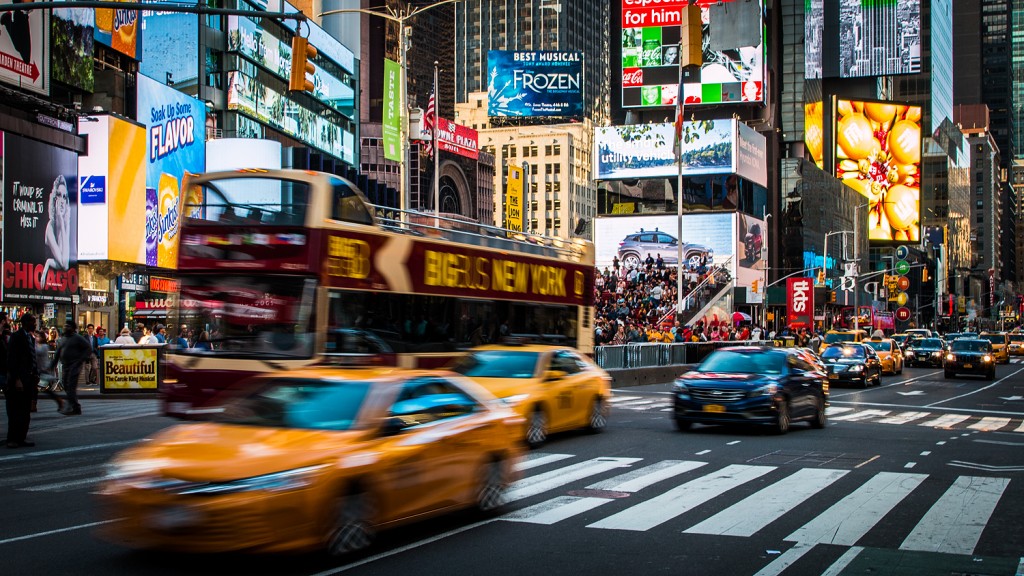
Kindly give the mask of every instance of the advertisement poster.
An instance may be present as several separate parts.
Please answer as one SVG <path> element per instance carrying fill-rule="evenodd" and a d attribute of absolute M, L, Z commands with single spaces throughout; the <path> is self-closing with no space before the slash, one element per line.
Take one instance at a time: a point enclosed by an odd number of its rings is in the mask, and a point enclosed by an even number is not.
<path fill-rule="evenodd" d="M 135 10 L 96 8 L 95 13 L 95 41 L 106 45 L 123 54 L 136 60 L 140 60 L 142 56 L 142 43 L 139 20 L 139 12 Z"/>
<path fill-rule="evenodd" d="M 921 107 L 888 102 L 873 102 L 838 100 L 836 106 L 835 131 L 836 177 L 862 195 L 869 203 L 867 210 L 861 213 L 867 215 L 869 240 L 879 245 L 907 242 L 918 242 L 920 238 Z"/>
<path fill-rule="evenodd" d="M 146 265 L 176 269 L 179 225 L 178 210 L 181 182 L 186 172 L 197 173 L 205 171 L 205 127 L 206 107 L 202 102 L 145 76 L 138 75 L 138 121 L 146 126 L 147 162 L 145 191 L 146 205 Z"/>
<path fill-rule="evenodd" d="M 675 129 L 672 123 L 595 127 L 595 180 L 612 180 L 642 178 L 664 178 L 676 176 L 678 170 L 674 149 Z M 683 175 L 693 175 L 733 172 L 733 142 L 735 130 L 732 120 L 706 120 L 685 123 L 682 145 Z"/>
<path fill-rule="evenodd" d="M 564 117 L 583 116 L 583 52 L 489 50 L 488 55 L 488 116 L 545 117 L 549 116 Z"/>
<path fill-rule="evenodd" d="M 813 278 L 788 278 L 787 283 L 787 325 L 793 328 L 813 328 L 814 302 Z"/>
<path fill-rule="evenodd" d="M 95 13 L 94 9 L 80 8 L 78 9 L 53 9 L 51 24 L 52 49 L 51 58 L 51 70 L 52 80 L 90 92 L 94 91 L 93 49 L 94 41 Z"/>
<path fill-rule="evenodd" d="M 677 237 L 678 231 L 678 216 L 674 215 L 603 217 L 595 218 L 595 249 L 596 265 L 601 268 L 613 266 L 613 259 L 617 257 L 622 265 L 628 268 L 642 265 L 648 256 L 655 260 L 660 255 L 665 263 L 675 265 L 678 259 Z M 724 263 L 736 253 L 733 212 L 683 214 L 683 257 L 686 267 L 695 269 L 703 263 L 707 265 Z"/>
<path fill-rule="evenodd" d="M 396 162 L 401 161 L 403 148 L 400 139 L 400 126 L 402 121 L 400 85 L 401 73 L 399 63 L 385 58 L 384 77 L 383 132 L 383 141 L 385 158 Z"/>
<path fill-rule="evenodd" d="M 479 158 L 478 139 L 478 132 L 473 129 L 439 117 L 438 122 L 438 149 L 452 153 L 475 160 Z"/>
<path fill-rule="evenodd" d="M 49 59 L 50 33 L 49 10 L 38 10 L 15 10 L 0 14 L 0 81 L 44 95 L 49 95 Z M 25 3 L 21 0 L 0 0 L 3 5 Z"/>
<path fill-rule="evenodd" d="M 505 207 L 506 225 L 509 231 L 523 232 L 523 185 L 524 175 L 522 167 L 509 165 L 506 187 Z"/>
<path fill-rule="evenodd" d="M 146 10 L 142 12 L 142 33 L 145 38 L 142 48 L 143 57 L 139 67 L 141 74 L 164 82 L 169 85 L 196 85 L 199 79 L 199 15 L 195 14 L 163 12 Z"/>
<path fill-rule="evenodd" d="M 158 348 L 131 348 L 103 347 L 102 352 L 102 390 L 158 390 Z"/>
<path fill-rule="evenodd" d="M 71 302 L 78 296 L 77 243 L 78 158 L 76 153 L 5 132 L 4 136 L 3 215 L 3 300 Z"/>
<path fill-rule="evenodd" d="M 146 204 L 144 195 L 136 192 L 146 189 L 147 149 L 147 131 L 143 126 L 117 117 L 98 115 L 95 122 L 81 122 L 80 133 L 89 137 L 89 155 L 79 156 L 79 178 L 80 186 L 79 221 L 88 222 L 88 227 L 80 227 L 78 235 L 78 260 L 109 260 L 139 264 L 146 264 L 146 244 L 138 241 L 146 235 Z"/>
<path fill-rule="evenodd" d="M 765 76 L 764 57 L 765 52 L 763 26 L 759 27 L 761 32 L 756 44 L 719 47 L 713 46 L 713 35 L 715 29 L 712 25 L 713 13 L 721 17 L 729 14 L 730 4 L 742 5 L 740 0 L 697 0 L 701 7 L 703 50 L 703 61 L 698 78 L 683 83 L 684 103 L 690 105 L 764 101 L 764 80 Z M 763 2 L 758 0 L 757 16 L 763 13 Z M 714 9 L 716 4 L 722 5 L 721 9 Z"/>

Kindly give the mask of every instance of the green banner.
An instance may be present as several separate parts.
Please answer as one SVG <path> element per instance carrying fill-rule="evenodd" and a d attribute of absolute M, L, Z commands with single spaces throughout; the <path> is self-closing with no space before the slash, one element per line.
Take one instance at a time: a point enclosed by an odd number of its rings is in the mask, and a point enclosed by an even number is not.
<path fill-rule="evenodd" d="M 400 64 L 385 58 L 384 78 L 383 127 L 383 143 L 386 160 L 401 161 L 402 152 L 400 134 L 400 123 L 402 119 L 401 110 L 401 99 L 399 94 L 401 74 Z"/>

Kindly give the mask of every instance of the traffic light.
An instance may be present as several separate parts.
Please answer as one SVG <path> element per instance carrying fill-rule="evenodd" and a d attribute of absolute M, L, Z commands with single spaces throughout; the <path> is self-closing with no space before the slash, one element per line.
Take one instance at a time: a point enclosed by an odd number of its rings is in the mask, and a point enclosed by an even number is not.
<path fill-rule="evenodd" d="M 682 31 L 680 62 L 681 66 L 703 66 L 703 48 L 702 33 L 703 27 L 700 8 L 695 2 L 682 8 L 681 33 Z"/>
<path fill-rule="evenodd" d="M 820 285 L 825 285 L 826 281 L 826 274 L 824 269 L 822 269 L 818 272 L 817 277 L 817 284 Z"/>
<path fill-rule="evenodd" d="M 836 301 L 836 291 L 834 290 L 829 290 L 828 293 L 828 302 L 831 303 L 835 303 Z"/>
<path fill-rule="evenodd" d="M 922 268 L 922 275 L 921 279 L 922 283 L 925 283 L 929 281 L 929 278 L 927 266 L 923 267 Z"/>
<path fill-rule="evenodd" d="M 318 53 L 317 49 L 309 44 L 307 39 L 299 36 L 293 36 L 292 41 L 291 68 L 289 86 L 289 91 L 305 91 L 312 92 L 314 89 L 314 84 L 311 79 L 307 78 L 307 74 L 311 75 L 315 74 L 315 66 L 307 60 L 315 57 Z"/>
<path fill-rule="evenodd" d="M 760 280 L 753 280 L 751 285 L 751 289 L 753 293 L 758 293 L 759 281 Z"/>

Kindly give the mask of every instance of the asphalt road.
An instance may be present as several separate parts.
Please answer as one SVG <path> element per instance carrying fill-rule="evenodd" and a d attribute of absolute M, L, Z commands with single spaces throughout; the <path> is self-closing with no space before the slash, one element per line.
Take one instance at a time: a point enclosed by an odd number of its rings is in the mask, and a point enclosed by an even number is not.
<path fill-rule="evenodd" d="M 865 390 L 833 388 L 829 427 L 818 431 L 799 423 L 784 437 L 756 429 L 695 426 L 689 433 L 674 432 L 670 423 L 668 384 L 618 390 L 610 426 L 602 435 L 559 434 L 521 463 L 524 475 L 502 515 L 485 519 L 463 513 L 384 533 L 369 552 L 339 562 L 315 555 L 277 557 L 172 555 L 137 552 L 98 539 L 92 534 L 99 517 L 93 494 L 104 464 L 117 450 L 170 424 L 152 400 L 86 400 L 83 417 L 61 417 L 43 400 L 30 433 L 36 448 L 0 451 L 0 572 L 12 574 L 278 574 L 324 576 L 331 574 L 460 574 L 469 575 L 688 574 L 703 575 L 890 574 L 894 575 L 1019 574 L 1024 554 L 1024 450 L 1024 364 L 1000 366 L 996 382 L 967 378 L 944 380 L 940 370 L 917 368 L 884 378 L 882 386 Z"/>

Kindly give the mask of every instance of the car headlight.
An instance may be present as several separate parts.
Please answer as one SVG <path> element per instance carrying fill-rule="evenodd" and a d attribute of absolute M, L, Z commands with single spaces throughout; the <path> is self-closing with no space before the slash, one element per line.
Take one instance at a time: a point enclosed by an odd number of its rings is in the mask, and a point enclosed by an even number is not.
<path fill-rule="evenodd" d="M 500 398 L 504 403 L 509 406 L 515 406 L 521 403 L 526 400 L 530 396 L 527 394 L 518 394 Z"/>
<path fill-rule="evenodd" d="M 909 357 L 914 356 L 915 354 L 913 350 L 909 350 L 906 352 L 906 356 Z"/>
<path fill-rule="evenodd" d="M 955 360 L 955 356 L 952 354 L 947 354 L 946 359 L 946 360 L 950 361 L 954 361 Z"/>
<path fill-rule="evenodd" d="M 985 362 L 991 362 L 992 360 L 992 356 L 988 355 L 986 355 L 982 357 L 982 361 Z"/>
<path fill-rule="evenodd" d="M 862 365 L 853 365 L 848 368 L 849 373 L 850 372 L 856 373 L 863 372 L 864 370 L 864 366 Z"/>
<path fill-rule="evenodd" d="M 942 352 L 940 351 L 936 351 L 932 353 L 934 355 L 932 356 L 937 356 L 937 357 L 942 355 Z"/>
<path fill-rule="evenodd" d="M 224 482 L 209 483 L 190 488 L 179 490 L 178 494 L 204 494 L 208 495 L 258 491 L 279 492 L 294 490 L 309 486 L 316 474 L 329 465 L 323 464 L 278 472 L 265 475 Z"/>
<path fill-rule="evenodd" d="M 772 396 L 777 393 L 779 389 L 779 385 L 776 383 L 771 383 L 759 388 L 752 391 L 751 395 L 756 397 L 757 396 Z"/>
<path fill-rule="evenodd" d="M 675 380 L 673 383 L 673 393 L 680 396 L 689 398 L 689 389 L 687 385 L 680 380 Z"/>

